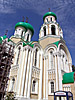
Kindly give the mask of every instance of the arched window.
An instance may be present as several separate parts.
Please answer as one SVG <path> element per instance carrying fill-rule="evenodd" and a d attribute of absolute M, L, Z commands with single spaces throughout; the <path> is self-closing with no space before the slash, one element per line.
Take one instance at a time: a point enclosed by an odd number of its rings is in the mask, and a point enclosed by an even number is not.
<path fill-rule="evenodd" d="M 50 54 L 50 67 L 52 70 L 53 66 L 53 51 L 51 51 Z"/>
<path fill-rule="evenodd" d="M 54 82 L 50 82 L 51 86 L 51 93 L 54 93 Z"/>
<path fill-rule="evenodd" d="M 37 62 L 37 55 L 38 49 L 36 49 L 35 54 L 35 59 L 34 66 L 36 66 Z"/>
<path fill-rule="evenodd" d="M 22 31 L 21 36 L 22 38 L 24 36 L 23 32 L 25 31 Z"/>
<path fill-rule="evenodd" d="M 53 25 L 51 25 L 51 34 L 53 35 L 57 34 L 55 32 L 55 26 Z"/>
<path fill-rule="evenodd" d="M 32 92 L 35 92 L 35 87 L 36 89 L 35 85 L 36 87 L 36 81 L 34 80 L 32 84 Z"/>
<path fill-rule="evenodd" d="M 11 91 L 13 91 L 15 80 L 14 76 L 12 79 L 12 84 Z"/>
<path fill-rule="evenodd" d="M 46 26 L 43 28 L 44 32 L 44 36 L 46 36 Z"/>
<path fill-rule="evenodd" d="M 50 21 L 52 21 L 52 17 L 51 16 Z"/>
<path fill-rule="evenodd" d="M 21 47 L 19 47 L 18 50 L 18 54 L 16 64 L 18 64 L 19 58 Z"/>
<path fill-rule="evenodd" d="M 29 39 L 29 33 L 27 36 L 27 42 Z"/>

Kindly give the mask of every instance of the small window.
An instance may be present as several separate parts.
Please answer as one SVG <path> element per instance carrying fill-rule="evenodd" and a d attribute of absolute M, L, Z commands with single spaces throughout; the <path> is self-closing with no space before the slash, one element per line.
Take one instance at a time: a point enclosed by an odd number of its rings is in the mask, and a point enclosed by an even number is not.
<path fill-rule="evenodd" d="M 28 42 L 29 39 L 29 35 L 28 33 L 27 40 Z"/>
<path fill-rule="evenodd" d="M 21 36 L 22 38 L 23 36 L 23 30 Z"/>
<path fill-rule="evenodd" d="M 54 82 L 51 82 L 51 93 L 54 93 Z"/>
<path fill-rule="evenodd" d="M 51 51 L 50 54 L 50 67 L 52 70 L 53 66 L 53 51 Z"/>
<path fill-rule="evenodd" d="M 48 19 L 47 17 L 47 21 L 48 23 Z"/>
<path fill-rule="evenodd" d="M 43 28 L 44 32 L 44 36 L 46 36 L 46 26 Z"/>
<path fill-rule="evenodd" d="M 14 76 L 12 79 L 12 84 L 11 91 L 13 91 L 15 80 Z"/>
<path fill-rule="evenodd" d="M 51 27 L 51 34 L 54 35 L 55 35 L 55 26 L 53 24 Z"/>
<path fill-rule="evenodd" d="M 52 22 L 52 17 L 50 19 Z"/>
<path fill-rule="evenodd" d="M 32 92 L 35 92 L 36 81 L 34 79 L 32 86 Z"/>
<path fill-rule="evenodd" d="M 35 55 L 35 61 L 34 65 L 36 66 L 37 62 L 37 54 L 38 50 L 36 48 Z"/>

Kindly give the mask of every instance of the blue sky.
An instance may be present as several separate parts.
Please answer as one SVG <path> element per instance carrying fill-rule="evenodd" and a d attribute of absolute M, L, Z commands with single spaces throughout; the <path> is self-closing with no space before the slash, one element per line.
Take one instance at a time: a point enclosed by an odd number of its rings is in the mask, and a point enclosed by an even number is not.
<path fill-rule="evenodd" d="M 64 37 L 65 42 L 66 40 L 66 45 L 67 45 L 72 57 L 73 64 L 75 65 L 75 58 L 74 60 L 75 56 L 75 0 L 0 0 L 0 36 L 3 36 L 4 35 L 6 30 L 8 30 L 8 32 L 7 36 L 9 37 L 14 34 L 15 24 L 20 21 L 22 21 L 22 17 L 24 16 L 26 21 L 26 17 L 28 17 L 28 21 L 34 28 L 34 32 L 35 30 L 34 37 L 33 35 L 32 40 L 37 41 L 39 36 L 39 32 L 40 28 L 43 23 L 43 16 L 47 11 L 48 13 L 48 8 L 50 8 L 52 12 L 54 12 L 57 16 L 57 21 L 61 27 L 63 31 Z"/>

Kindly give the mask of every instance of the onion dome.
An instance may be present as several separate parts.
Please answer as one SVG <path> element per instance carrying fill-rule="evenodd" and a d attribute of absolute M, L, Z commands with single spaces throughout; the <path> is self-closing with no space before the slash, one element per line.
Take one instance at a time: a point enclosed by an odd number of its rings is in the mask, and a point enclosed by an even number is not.
<path fill-rule="evenodd" d="M 50 16 L 54 16 L 56 20 L 57 18 L 57 17 L 55 13 L 51 12 L 46 12 L 48 13 L 45 13 L 44 17 L 43 15 L 43 19 L 44 21 L 45 17 Z"/>
<path fill-rule="evenodd" d="M 29 29 L 32 33 L 32 37 L 34 33 L 34 30 L 31 24 L 27 23 L 25 23 L 27 27 L 27 29 Z"/>
<path fill-rule="evenodd" d="M 15 25 L 15 29 L 20 26 L 25 28 L 27 31 L 27 26 L 25 22 L 19 22 Z"/>
<path fill-rule="evenodd" d="M 24 22 L 19 22 L 15 25 L 15 29 L 20 26 L 25 28 L 26 30 L 29 29 L 32 33 L 32 37 L 34 33 L 34 30 L 31 24 Z"/>

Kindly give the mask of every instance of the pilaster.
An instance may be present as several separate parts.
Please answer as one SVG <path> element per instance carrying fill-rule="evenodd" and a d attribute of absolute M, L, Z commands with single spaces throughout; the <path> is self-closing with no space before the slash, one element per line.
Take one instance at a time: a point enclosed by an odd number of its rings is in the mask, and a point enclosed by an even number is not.
<path fill-rule="evenodd" d="M 42 80 L 43 68 L 43 56 L 41 52 L 40 66 L 40 74 L 39 87 L 39 100 L 43 99 L 42 98 Z"/>
<path fill-rule="evenodd" d="M 31 88 L 31 82 L 32 74 L 32 70 L 33 58 L 33 52 L 32 50 L 31 59 L 30 70 L 29 77 L 28 90 L 27 94 L 27 98 L 30 98 L 30 94 L 31 90 L 30 92 Z"/>
<path fill-rule="evenodd" d="M 26 49 L 26 55 L 24 67 L 23 71 L 24 69 L 23 74 L 22 83 L 21 90 L 21 94 L 23 97 L 24 85 L 26 72 L 26 68 L 28 56 L 28 49 Z"/>
<path fill-rule="evenodd" d="M 24 86 L 25 86 L 24 95 L 24 97 L 27 97 L 27 92 L 28 84 L 29 76 L 29 72 L 30 62 L 31 58 L 30 60 L 31 52 L 30 50 L 29 52 L 28 63 L 26 75 L 26 78 Z"/>

